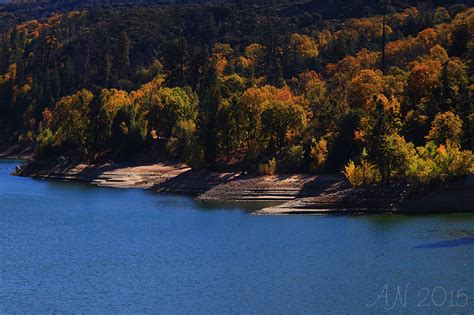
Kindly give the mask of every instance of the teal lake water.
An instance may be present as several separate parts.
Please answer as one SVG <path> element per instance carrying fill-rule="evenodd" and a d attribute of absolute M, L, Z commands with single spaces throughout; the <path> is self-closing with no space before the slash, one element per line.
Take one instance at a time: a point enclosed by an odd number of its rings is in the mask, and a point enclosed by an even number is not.
<path fill-rule="evenodd" d="M 384 311 L 399 313 L 458 313 L 472 314 L 474 310 L 474 215 L 410 216 L 255 216 L 235 205 L 205 207 L 187 197 L 155 194 L 140 190 L 123 190 L 14 177 L 9 175 L 17 164 L 13 161 L 1 161 L 0 166 L 0 313 L 45 313 L 60 312 L 93 313 L 379 313 Z"/>

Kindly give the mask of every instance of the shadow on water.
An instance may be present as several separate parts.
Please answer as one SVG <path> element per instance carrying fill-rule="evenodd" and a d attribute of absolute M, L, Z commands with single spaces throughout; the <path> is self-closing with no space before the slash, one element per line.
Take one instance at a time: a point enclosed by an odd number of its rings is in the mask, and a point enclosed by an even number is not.
<path fill-rule="evenodd" d="M 267 201 L 248 201 L 240 202 L 236 201 L 218 202 L 209 202 L 195 201 L 195 205 L 196 205 L 198 209 L 206 211 L 219 210 L 240 210 L 244 211 L 248 213 L 252 213 L 258 210 L 260 210 L 266 207 L 270 207 L 275 206 L 281 204 L 281 202 Z"/>
<path fill-rule="evenodd" d="M 456 247 L 468 245 L 474 245 L 474 237 L 464 237 L 464 238 L 442 241 L 426 244 L 417 246 L 414 248 L 422 249 L 439 248 Z"/>

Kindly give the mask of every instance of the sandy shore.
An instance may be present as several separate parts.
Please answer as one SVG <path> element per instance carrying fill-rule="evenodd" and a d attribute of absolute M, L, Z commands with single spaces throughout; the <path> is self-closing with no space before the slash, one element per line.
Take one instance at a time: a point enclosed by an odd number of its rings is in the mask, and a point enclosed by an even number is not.
<path fill-rule="evenodd" d="M 56 160 L 40 161 L 32 161 L 27 164 L 21 169 L 17 171 L 15 175 L 38 178 L 68 181 L 77 181 L 89 183 L 93 185 L 100 186 L 120 188 L 141 188 L 148 189 L 158 184 L 166 181 L 190 170 L 190 168 L 183 164 L 173 164 L 159 163 L 142 165 L 105 163 L 99 164 L 92 164 L 76 163 L 61 159 Z"/>
<path fill-rule="evenodd" d="M 352 214 L 403 213 L 412 214 L 423 213 L 474 212 L 474 176 L 468 176 L 455 183 L 447 184 L 435 190 L 414 189 L 405 183 L 397 183 L 375 187 L 353 189 L 342 175 L 310 175 L 306 174 L 267 176 L 246 175 L 234 172 L 228 173 L 220 173 L 201 170 L 193 170 L 184 164 L 159 163 L 149 164 L 115 164 L 111 163 L 93 164 L 76 163 L 65 159 L 51 159 L 44 161 L 31 161 L 18 171 L 15 175 L 57 180 L 86 182 L 94 185 L 121 188 L 141 188 L 160 193 L 175 193 L 193 195 L 201 202 L 271 202 L 276 205 L 259 210 L 255 214 L 266 215 L 309 214 Z"/>

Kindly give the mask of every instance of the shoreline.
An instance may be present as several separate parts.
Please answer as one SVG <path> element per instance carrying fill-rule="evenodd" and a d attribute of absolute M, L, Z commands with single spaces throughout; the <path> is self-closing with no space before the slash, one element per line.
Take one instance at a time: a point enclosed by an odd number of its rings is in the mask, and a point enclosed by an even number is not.
<path fill-rule="evenodd" d="M 31 159 L 34 155 L 34 150 L 35 150 L 33 146 L 15 145 L 11 145 L 9 146 L 0 146 L 0 158 L 5 159 L 27 160 Z"/>
<path fill-rule="evenodd" d="M 276 205 L 254 211 L 255 215 L 320 215 L 324 214 L 345 215 L 390 214 L 435 214 L 459 212 L 474 212 L 474 176 L 467 176 L 454 183 L 448 183 L 433 190 L 414 190 L 407 183 L 393 183 L 375 187 L 353 188 L 342 175 L 322 175 L 300 174 L 266 176 L 250 175 L 235 172 L 221 173 L 202 170 L 194 170 L 182 163 L 154 163 L 150 164 L 136 163 L 112 163 L 88 164 L 60 158 L 44 160 L 31 160 L 13 175 L 35 178 L 83 182 L 98 186 L 120 188 L 139 188 L 158 193 L 171 193 L 191 195 L 198 201 L 206 203 L 239 202 L 270 202 Z"/>

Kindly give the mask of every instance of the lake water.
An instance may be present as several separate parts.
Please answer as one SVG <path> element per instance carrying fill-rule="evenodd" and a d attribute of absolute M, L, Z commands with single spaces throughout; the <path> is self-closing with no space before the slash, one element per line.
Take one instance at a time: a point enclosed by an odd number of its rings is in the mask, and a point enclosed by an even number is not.
<path fill-rule="evenodd" d="M 187 197 L 155 194 L 140 190 L 127 190 L 100 188 L 85 185 L 19 178 L 9 175 L 16 164 L 12 161 L 1 161 L 0 167 L 0 313 L 22 312 L 39 313 L 65 312 L 88 313 L 237 313 L 339 313 L 344 312 L 367 313 L 393 312 L 414 313 L 474 313 L 474 215 L 410 216 L 254 216 L 235 205 L 204 207 Z"/>

